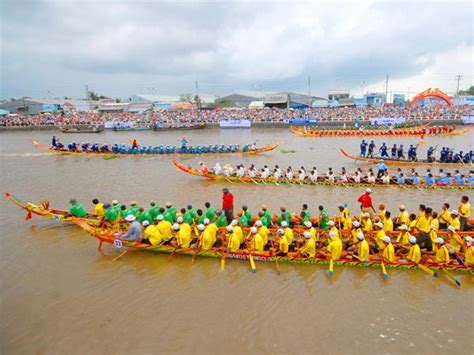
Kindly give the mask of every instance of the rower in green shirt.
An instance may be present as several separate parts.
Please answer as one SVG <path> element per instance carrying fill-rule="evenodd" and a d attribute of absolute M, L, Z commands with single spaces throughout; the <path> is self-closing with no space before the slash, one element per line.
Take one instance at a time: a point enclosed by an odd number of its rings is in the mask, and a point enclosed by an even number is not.
<path fill-rule="evenodd" d="M 244 213 L 244 215 L 248 222 L 252 221 L 252 216 L 250 212 L 249 213 L 248 208 L 245 204 L 244 206 L 243 204 L 242 209 Z"/>
<path fill-rule="evenodd" d="M 147 221 L 151 224 L 153 220 L 149 212 L 144 210 L 144 208 L 140 208 L 139 210 L 139 214 L 138 215 L 137 220 L 141 223 L 146 220 Z"/>
<path fill-rule="evenodd" d="M 220 210 L 219 210 L 217 211 L 216 212 L 217 216 L 218 216 L 216 221 L 215 223 L 218 228 L 222 227 L 226 227 L 227 225 L 227 219 L 225 214 Z"/>
<path fill-rule="evenodd" d="M 268 225 L 266 225 L 262 220 L 262 224 L 263 224 L 268 227 L 267 228 L 271 226 L 272 224 L 272 217 L 270 213 L 265 205 L 262 206 L 263 215 L 267 221 Z"/>
<path fill-rule="evenodd" d="M 183 217 L 183 222 L 188 224 L 190 225 L 194 224 L 194 219 L 192 217 L 191 213 L 184 208 L 183 207 L 180 211 L 181 213 L 182 219 Z"/>
<path fill-rule="evenodd" d="M 164 208 L 160 208 L 160 214 L 163 215 L 164 219 L 165 220 L 172 224 L 173 224 L 175 220 L 169 211 L 169 210 L 164 211 L 166 210 Z"/>
<path fill-rule="evenodd" d="M 205 205 L 205 206 L 207 209 L 204 215 L 205 215 L 206 218 L 209 219 L 210 222 L 212 222 L 215 220 L 216 216 L 215 210 L 212 208 L 210 202 L 206 202 Z"/>
<path fill-rule="evenodd" d="M 104 219 L 106 222 L 114 222 L 116 221 L 118 217 L 118 213 L 117 209 L 113 208 L 110 204 L 105 204 L 107 205 L 104 205 L 105 212 Z"/>
<path fill-rule="evenodd" d="M 281 224 L 282 221 L 286 221 L 288 225 L 290 224 L 291 214 L 288 212 L 287 212 L 285 207 L 281 207 L 280 210 L 281 210 L 281 214 L 278 218 L 278 224 L 282 225 Z"/>
<path fill-rule="evenodd" d="M 79 218 L 83 218 L 87 216 L 87 213 L 83 206 L 74 199 L 71 199 L 70 202 L 71 206 L 72 205 L 69 211 L 69 215 L 74 216 Z"/>
<path fill-rule="evenodd" d="M 307 204 L 303 204 L 301 213 L 300 214 L 301 219 L 303 224 L 308 221 L 310 221 L 311 216 L 310 213 L 308 209 L 308 205 Z"/>
<path fill-rule="evenodd" d="M 240 225 L 245 228 L 248 227 L 248 219 L 246 217 L 244 212 L 243 211 L 239 211 L 238 217 L 238 221 L 242 224 Z"/>
<path fill-rule="evenodd" d="M 328 230 L 329 228 L 329 224 L 328 226 L 329 220 L 329 215 L 327 210 L 321 205 L 319 207 L 320 214 L 319 215 L 319 224 L 320 228 L 324 230 Z"/>
<path fill-rule="evenodd" d="M 271 222 L 270 221 L 265 215 L 263 211 L 259 211 L 258 215 L 260 220 L 264 226 L 268 228 L 269 227 L 271 226 Z"/>
<path fill-rule="evenodd" d="M 170 223 L 174 223 L 176 220 L 177 212 L 176 208 L 172 207 L 171 203 L 169 202 L 166 203 L 166 208 L 167 208 L 166 212 L 168 212 L 172 219 L 172 222 Z"/>
<path fill-rule="evenodd" d="M 187 205 L 187 213 L 189 213 L 193 221 L 193 223 L 197 223 L 198 221 L 198 217 L 197 212 L 193 209 L 192 205 Z"/>
<path fill-rule="evenodd" d="M 158 205 L 157 206 L 155 201 L 151 201 L 150 206 L 151 206 L 148 212 L 150 212 L 149 213 L 151 217 L 154 221 L 159 214 L 160 207 Z"/>

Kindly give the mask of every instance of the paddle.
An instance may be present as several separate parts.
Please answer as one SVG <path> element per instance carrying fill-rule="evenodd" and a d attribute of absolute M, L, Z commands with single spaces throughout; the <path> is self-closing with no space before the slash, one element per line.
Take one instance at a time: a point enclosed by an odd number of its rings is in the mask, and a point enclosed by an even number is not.
<path fill-rule="evenodd" d="M 178 250 L 179 246 L 176 246 L 173 250 L 169 257 L 168 258 L 168 262 L 170 263 L 172 261 L 173 257 L 177 250 Z"/>
<path fill-rule="evenodd" d="M 278 260 L 278 256 L 275 255 L 275 260 L 276 264 L 277 274 L 280 275 L 280 270 Z M 274 242 L 275 241 L 271 240 L 272 248 L 276 251 L 274 244 Z"/>
<path fill-rule="evenodd" d="M 436 278 L 438 277 L 438 276 L 437 272 L 434 271 L 420 264 L 416 264 L 419 269 L 422 270 L 432 276 Z"/>
<path fill-rule="evenodd" d="M 223 234 L 221 238 L 222 244 L 222 252 L 221 261 L 220 268 L 221 266 L 221 271 L 224 271 L 225 269 L 225 261 L 226 257 L 225 248 L 225 234 Z"/>
<path fill-rule="evenodd" d="M 330 277 L 334 276 L 334 265 L 332 257 L 329 262 L 329 268 L 328 272 L 329 276 L 332 276 Z"/>
<path fill-rule="evenodd" d="M 443 269 L 443 270 L 446 274 L 449 280 L 453 282 L 459 287 L 461 287 L 461 282 L 450 274 L 446 269 Z"/>
<path fill-rule="evenodd" d="M 198 246 L 193 254 L 192 261 L 193 264 L 197 255 L 200 250 L 199 246 Z"/>
<path fill-rule="evenodd" d="M 126 250 L 113 259 L 115 261 L 119 259 L 128 252 L 129 249 L 126 249 Z"/>
<path fill-rule="evenodd" d="M 249 251 L 249 257 L 251 268 L 252 273 L 256 273 L 256 267 L 253 256 L 250 250 Z"/>
<path fill-rule="evenodd" d="M 382 257 L 381 267 L 383 275 L 384 280 L 385 279 L 388 279 L 388 275 L 385 264 L 383 260 L 383 259 Z"/>

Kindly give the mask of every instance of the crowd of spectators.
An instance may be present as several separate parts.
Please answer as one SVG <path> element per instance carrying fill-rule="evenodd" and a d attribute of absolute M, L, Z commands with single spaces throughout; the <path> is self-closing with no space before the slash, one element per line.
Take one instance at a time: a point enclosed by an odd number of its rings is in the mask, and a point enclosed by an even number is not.
<path fill-rule="evenodd" d="M 271 108 L 259 109 L 239 109 L 191 110 L 187 109 L 175 110 L 166 109 L 139 113 L 124 112 L 110 113 L 102 113 L 94 112 L 66 114 L 61 112 L 55 115 L 48 113 L 37 115 L 10 115 L 0 118 L 0 126 L 28 126 L 51 125 L 84 124 L 105 124 L 105 122 L 130 122 L 139 127 L 151 127 L 156 125 L 165 126 L 180 126 L 198 123 L 217 123 L 222 120 L 248 119 L 253 122 L 283 122 L 290 119 L 316 119 L 320 122 L 340 121 L 344 122 L 357 120 L 362 122 L 368 121 L 372 118 L 388 117 L 393 118 L 402 117 L 408 120 L 449 120 L 460 119 L 464 116 L 470 116 L 474 115 L 474 109 L 469 105 L 449 107 L 423 107 L 419 106 L 407 107 L 396 107 L 389 104 L 381 108 L 367 107 L 337 107 L 313 108 L 301 110 Z"/>

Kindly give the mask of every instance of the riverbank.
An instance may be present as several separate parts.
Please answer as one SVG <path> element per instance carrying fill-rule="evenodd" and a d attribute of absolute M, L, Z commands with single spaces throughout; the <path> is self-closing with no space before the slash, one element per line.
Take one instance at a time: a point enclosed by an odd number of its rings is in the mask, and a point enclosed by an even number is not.
<path fill-rule="evenodd" d="M 0 126 L 0 131 L 59 131 L 59 126 L 49 125 L 40 125 L 36 126 Z M 442 125 L 463 125 L 463 121 L 461 119 L 457 120 L 421 120 L 413 121 L 411 122 L 422 124 L 430 123 L 437 126 Z M 352 120 L 353 121 L 325 121 L 315 125 L 315 127 L 326 127 L 343 128 L 345 123 L 347 127 L 353 127 L 356 121 Z M 252 128 L 287 128 L 291 125 L 283 122 L 252 122 Z M 220 129 L 219 123 L 207 123 L 205 129 Z M 361 126 L 365 127 L 370 126 L 370 122 L 361 122 Z M 105 129 L 109 131 L 114 129 Z M 225 129 L 233 129 L 231 128 L 222 128 Z M 83 126 L 89 126 L 88 124 Z"/>

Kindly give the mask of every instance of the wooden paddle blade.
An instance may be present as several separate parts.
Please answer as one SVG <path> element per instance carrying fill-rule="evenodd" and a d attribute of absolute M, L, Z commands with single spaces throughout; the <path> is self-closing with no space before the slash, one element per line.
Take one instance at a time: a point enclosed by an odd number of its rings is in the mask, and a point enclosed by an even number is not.
<path fill-rule="evenodd" d="M 330 277 L 331 275 L 331 278 L 334 274 L 334 264 L 332 259 L 330 259 L 329 266 L 329 270 L 328 272 Z"/>
<path fill-rule="evenodd" d="M 389 276 L 388 275 L 385 265 L 386 264 L 382 262 L 381 264 L 382 268 L 383 275 L 384 279 L 388 279 Z"/>
<path fill-rule="evenodd" d="M 224 271 L 225 269 L 225 258 L 221 258 L 221 262 L 220 267 L 221 267 L 221 271 Z"/>
<path fill-rule="evenodd" d="M 434 277 L 438 277 L 438 274 L 434 271 L 424 266 L 419 264 L 418 267 L 425 272 Z"/>
<path fill-rule="evenodd" d="M 256 267 L 253 256 L 252 254 L 249 254 L 249 256 L 251 267 L 252 273 L 256 273 L 257 270 Z"/>
<path fill-rule="evenodd" d="M 446 274 L 448 278 L 449 279 L 453 282 L 459 287 L 461 287 L 461 284 L 459 280 L 454 277 L 445 269 L 443 269 L 443 270 Z"/>

